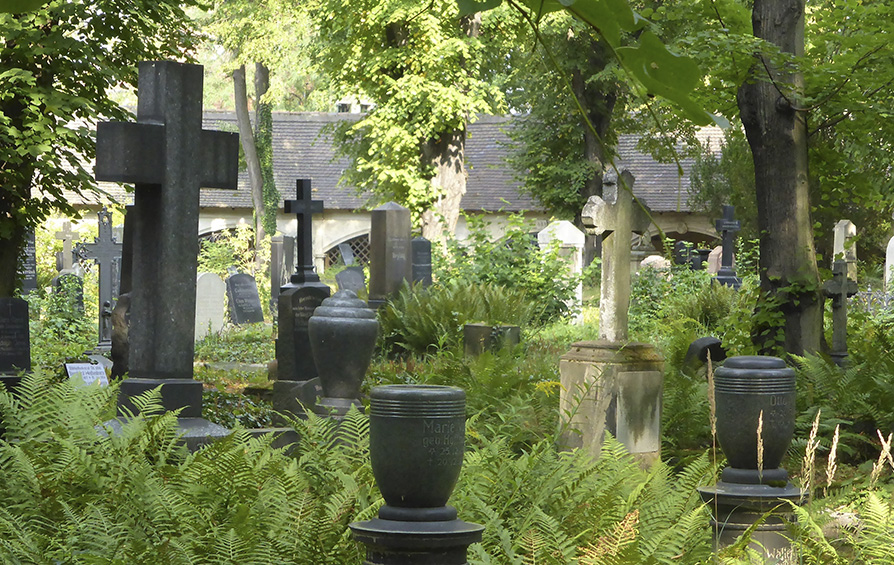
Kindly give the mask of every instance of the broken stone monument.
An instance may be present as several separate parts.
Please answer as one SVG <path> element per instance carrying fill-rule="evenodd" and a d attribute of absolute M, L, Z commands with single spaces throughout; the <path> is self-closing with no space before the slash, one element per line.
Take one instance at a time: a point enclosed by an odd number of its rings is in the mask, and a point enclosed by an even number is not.
<path fill-rule="evenodd" d="M 120 384 L 119 413 L 122 417 L 137 410 L 131 398 L 161 386 L 161 403 L 166 410 L 180 410 L 178 424 L 185 443 L 191 450 L 228 433 L 226 429 L 202 419 L 202 383 L 193 379 L 199 203 L 199 187 L 236 189 L 238 162 L 238 134 L 202 130 L 202 100 L 203 70 L 201 66 L 167 61 L 139 63 L 137 123 L 104 122 L 97 125 L 96 180 L 134 183 L 134 207 L 128 213 L 132 220 L 132 237 L 131 297 L 129 341 L 129 377 Z"/>
<path fill-rule="evenodd" d="M 590 197 L 581 215 L 588 232 L 602 237 L 603 260 L 600 305 L 599 340 L 578 342 L 560 360 L 560 409 L 567 421 L 567 430 L 562 437 L 564 447 L 585 449 L 598 458 L 606 430 L 616 437 L 645 467 L 660 458 L 660 428 L 663 385 L 663 358 L 655 347 L 648 344 L 628 341 L 628 310 L 630 298 L 630 246 L 633 233 L 643 233 L 651 224 L 646 208 L 632 197 L 633 175 L 624 170 L 616 186 L 613 178 L 604 180 L 606 196 L 616 187 L 614 202 L 596 196 Z"/>
<path fill-rule="evenodd" d="M 847 278 L 852 281 L 857 282 L 857 249 L 855 241 L 857 233 L 855 224 L 849 220 L 844 219 L 837 222 L 833 229 L 833 267 L 836 260 L 844 260 L 846 263 Z"/>

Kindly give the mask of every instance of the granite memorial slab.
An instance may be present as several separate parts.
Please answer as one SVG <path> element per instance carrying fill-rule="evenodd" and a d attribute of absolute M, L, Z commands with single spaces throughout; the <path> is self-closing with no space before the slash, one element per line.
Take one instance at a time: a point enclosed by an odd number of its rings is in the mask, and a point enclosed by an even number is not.
<path fill-rule="evenodd" d="M 265 320 L 258 292 L 256 281 L 253 276 L 243 273 L 238 273 L 227 278 L 226 283 L 226 290 L 229 307 L 230 318 L 233 323 L 239 325 L 257 323 L 261 323 Z"/>

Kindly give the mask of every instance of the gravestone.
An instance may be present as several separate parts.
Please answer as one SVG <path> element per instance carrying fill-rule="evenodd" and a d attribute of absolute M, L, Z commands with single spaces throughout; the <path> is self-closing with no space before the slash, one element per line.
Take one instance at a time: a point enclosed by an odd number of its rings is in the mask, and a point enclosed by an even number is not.
<path fill-rule="evenodd" d="M 121 383 L 119 407 L 135 410 L 130 398 L 161 385 L 162 404 L 166 410 L 181 409 L 179 424 L 185 442 L 192 450 L 212 438 L 224 436 L 228 430 L 201 419 L 202 405 L 202 383 L 193 379 L 196 286 L 198 244 L 199 187 L 236 189 L 238 170 L 238 134 L 202 130 L 202 66 L 155 60 L 139 64 L 137 123 L 101 123 L 97 125 L 96 179 L 102 181 L 135 183 L 132 231 L 132 280 L 129 340 L 129 378 Z"/>
<path fill-rule="evenodd" d="M 353 266 L 355 262 L 355 258 L 352 247 L 347 243 L 339 243 L 338 247 L 344 266 Z"/>
<path fill-rule="evenodd" d="M 832 278 L 824 282 L 823 288 L 825 296 L 832 299 L 833 334 L 832 345 L 830 356 L 837 365 L 842 366 L 846 365 L 847 349 L 847 298 L 857 293 L 857 283 L 847 277 L 848 269 L 847 261 L 839 259 L 834 262 Z"/>
<path fill-rule="evenodd" d="M 539 247 L 543 250 L 548 249 L 553 245 L 558 245 L 559 255 L 567 262 L 570 274 L 579 279 L 582 272 L 582 252 L 586 235 L 570 222 L 566 220 L 552 222 L 537 234 Z M 574 313 L 573 323 L 582 323 L 583 319 L 581 311 L 582 305 L 582 284 L 580 280 L 576 286 L 574 298 L 566 302 L 569 311 Z"/>
<path fill-rule="evenodd" d="M 0 381 L 6 385 L 7 389 L 14 388 L 20 380 L 16 373 L 31 370 L 28 303 L 21 298 L 5 297 L 0 297 Z"/>
<path fill-rule="evenodd" d="M 113 282 L 119 270 L 112 267 L 115 262 L 120 264 L 122 244 L 114 239 L 112 228 L 112 214 L 104 207 L 97 213 L 98 221 L 98 236 L 94 239 L 94 243 L 81 244 L 84 258 L 95 262 L 99 267 L 98 285 L 99 307 L 99 341 L 98 348 L 111 348 L 111 336 L 112 332 L 111 315 L 117 295 L 114 291 L 118 285 Z"/>
<path fill-rule="evenodd" d="M 256 281 L 253 276 L 243 273 L 238 273 L 228 277 L 226 281 L 226 290 L 229 307 L 230 320 L 237 325 L 260 323 L 264 321 L 263 311 L 258 292 Z"/>
<path fill-rule="evenodd" d="M 596 196 L 590 197 L 582 213 L 582 220 L 589 234 L 602 236 L 603 259 L 601 290 L 599 340 L 578 342 L 560 359 L 560 412 L 568 421 L 560 442 L 567 448 L 585 448 L 594 458 L 599 456 L 606 431 L 614 435 L 643 466 L 648 467 L 660 458 L 660 443 L 661 402 L 663 391 L 663 357 L 653 345 L 628 341 L 628 312 L 630 297 L 630 253 L 632 233 L 643 233 L 649 228 L 650 219 L 646 209 L 632 198 L 633 175 L 624 170 L 617 186 L 609 176 L 604 180 L 604 189 L 607 197 L 615 193 L 614 203 Z"/>
<path fill-rule="evenodd" d="M 295 213 L 298 223 L 297 238 L 297 260 L 296 271 L 291 275 L 290 282 L 281 288 L 278 306 L 278 337 L 276 341 L 277 378 L 273 386 L 273 405 L 276 410 L 300 416 L 304 414 L 302 405 L 312 407 L 320 390 L 308 333 L 308 322 L 314 311 L 331 293 L 330 287 L 320 281 L 314 267 L 312 215 L 323 211 L 322 201 L 312 199 L 311 180 L 299 178 L 296 182 L 297 199 L 284 202 L 284 208 L 287 213 Z"/>
<path fill-rule="evenodd" d="M 412 281 L 425 287 L 432 285 L 432 263 L 431 242 L 422 236 L 414 238 L 411 242 L 412 264 Z"/>
<path fill-rule="evenodd" d="M 844 260 L 846 263 L 847 278 L 852 281 L 857 281 L 857 248 L 854 240 L 857 234 L 855 224 L 849 220 L 844 219 L 837 222 L 833 229 L 833 267 L 836 260 Z"/>
<path fill-rule="evenodd" d="M 365 274 L 363 268 L 355 266 L 350 266 L 337 273 L 335 277 L 339 290 L 349 290 L 359 295 L 366 291 L 366 283 Z"/>
<path fill-rule="evenodd" d="M 218 333 L 223 329 L 225 322 L 225 298 L 227 286 L 221 278 L 215 273 L 204 272 L 197 275 L 196 284 L 196 290 L 195 341 L 200 340 L 210 333 Z"/>
<path fill-rule="evenodd" d="M 71 221 L 65 220 L 60 231 L 55 233 L 55 238 L 62 241 L 63 249 L 61 253 L 61 265 L 59 265 L 59 271 L 64 271 L 72 269 L 73 263 L 73 251 L 72 244 L 78 233 L 71 229 Z"/>
<path fill-rule="evenodd" d="M 402 286 L 412 279 L 411 234 L 411 225 L 410 210 L 393 202 L 389 202 L 371 211 L 369 304 L 373 307 L 379 307 L 400 290 Z"/>
<path fill-rule="evenodd" d="M 38 282 L 37 277 L 36 248 L 35 234 L 33 230 L 27 233 L 25 241 L 24 255 L 20 264 L 18 273 L 22 280 L 22 294 L 26 295 L 37 289 Z"/>
<path fill-rule="evenodd" d="M 104 387 L 109 385 L 108 377 L 106 373 L 105 367 L 99 364 L 87 363 L 65 363 L 66 373 L 70 379 L 76 379 L 87 385 L 91 385 L 95 383 L 99 386 Z"/>
<path fill-rule="evenodd" d="M 281 287 L 289 282 L 290 276 L 295 269 L 295 244 L 296 238 L 290 236 L 278 235 L 271 238 L 271 252 L 270 277 L 271 283 L 270 288 L 271 292 L 270 307 L 271 313 L 275 318 L 278 313 L 277 305 Z"/>
<path fill-rule="evenodd" d="M 721 234 L 722 240 L 722 244 L 721 265 L 716 277 L 718 283 L 737 289 L 741 287 L 741 279 L 737 277 L 733 264 L 733 258 L 735 246 L 735 233 L 739 231 L 741 226 L 740 221 L 734 219 L 735 207 L 730 205 L 725 205 L 723 208 L 723 218 L 716 220 L 715 225 L 715 229 Z"/>

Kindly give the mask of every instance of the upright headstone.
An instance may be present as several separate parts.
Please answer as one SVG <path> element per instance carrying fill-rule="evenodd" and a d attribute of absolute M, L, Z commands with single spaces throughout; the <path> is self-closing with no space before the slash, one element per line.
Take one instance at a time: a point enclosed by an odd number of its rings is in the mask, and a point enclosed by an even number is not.
<path fill-rule="evenodd" d="M 226 289 L 231 321 L 237 325 L 260 323 L 264 321 L 263 311 L 260 300 L 256 281 L 253 276 L 243 273 L 237 273 L 228 277 L 226 281 Z"/>
<path fill-rule="evenodd" d="M 335 275 L 337 285 L 339 290 L 350 290 L 359 296 L 366 291 L 366 283 L 365 274 L 362 268 L 357 266 L 349 266 Z"/>
<path fill-rule="evenodd" d="M 857 293 L 857 284 L 847 277 L 848 264 L 845 260 L 839 259 L 834 262 L 832 278 L 824 283 L 823 288 L 825 296 L 832 299 L 833 330 L 832 349 L 830 356 L 839 366 L 844 366 L 847 355 L 847 298 Z"/>
<path fill-rule="evenodd" d="M 26 301 L 20 298 L 6 297 L 0 297 L 0 381 L 9 389 L 15 387 L 19 381 L 17 374 L 21 371 L 27 371 L 31 369 L 28 305 Z"/>
<path fill-rule="evenodd" d="M 314 311 L 331 293 L 330 287 L 320 281 L 314 267 L 312 215 L 323 211 L 323 201 L 313 199 L 310 179 L 301 179 L 296 182 L 297 199 L 285 201 L 285 212 L 296 214 L 298 223 L 297 238 L 297 258 L 296 271 L 291 275 L 290 282 L 280 289 L 278 308 L 278 336 L 276 343 L 277 379 L 273 388 L 273 407 L 281 412 L 290 412 L 297 415 L 304 414 L 301 405 L 312 406 L 320 389 L 308 334 L 308 322 Z"/>
<path fill-rule="evenodd" d="M 113 263 L 118 262 L 120 265 L 122 244 L 114 239 L 112 229 L 112 214 L 104 207 L 97 213 L 98 221 L 98 237 L 94 238 L 94 243 L 82 244 L 85 254 L 85 258 L 94 261 L 99 267 L 98 288 L 99 302 L 99 348 L 110 348 L 112 331 L 111 322 L 111 315 L 117 295 L 113 293 L 116 284 L 113 283 L 117 269 L 113 269 Z"/>
<path fill-rule="evenodd" d="M 195 341 L 200 340 L 210 333 L 218 333 L 223 329 L 225 322 L 225 295 L 227 287 L 223 280 L 215 273 L 206 272 L 197 274 L 196 287 Z"/>
<path fill-rule="evenodd" d="M 837 222 L 833 229 L 833 267 L 836 260 L 844 260 L 846 263 L 847 278 L 852 281 L 857 281 L 857 251 L 856 244 L 854 240 L 857 234 L 855 224 L 849 220 L 844 219 Z"/>
<path fill-rule="evenodd" d="M 28 294 L 32 291 L 36 290 L 38 285 L 37 276 L 36 249 L 35 233 L 32 229 L 26 235 L 24 255 L 19 268 L 19 274 L 22 279 L 22 294 Z"/>
<path fill-rule="evenodd" d="M 734 218 L 735 208 L 730 205 L 723 206 L 723 218 L 716 220 L 715 227 L 717 231 L 721 234 L 722 242 L 721 267 L 717 274 L 716 279 L 718 283 L 738 289 L 741 285 L 741 279 L 737 277 L 733 264 L 733 257 L 735 246 L 735 233 L 739 231 L 741 226 L 740 221 Z"/>
<path fill-rule="evenodd" d="M 411 242 L 412 264 L 412 281 L 425 287 L 431 286 L 432 282 L 432 261 L 431 242 L 422 236 L 414 238 Z"/>
<path fill-rule="evenodd" d="M 295 269 L 295 238 L 290 236 L 278 235 L 271 238 L 271 254 L 270 277 L 271 283 L 270 287 L 271 295 L 270 306 L 271 314 L 275 317 L 278 313 L 277 305 L 281 287 L 289 281 L 291 274 Z"/>
<path fill-rule="evenodd" d="M 372 307 L 380 307 L 408 281 L 412 280 L 411 235 L 411 225 L 410 210 L 393 202 L 389 202 L 371 211 L 369 303 Z"/>
<path fill-rule="evenodd" d="M 202 66 L 165 61 L 140 63 L 139 71 L 137 123 L 100 123 L 97 128 L 96 180 L 134 183 L 133 242 L 130 343 L 130 378 L 122 382 L 119 403 L 134 410 L 130 397 L 161 386 L 162 403 L 167 410 L 180 409 L 180 426 L 187 444 L 194 448 L 211 437 L 224 435 L 228 431 L 201 419 L 202 383 L 193 379 L 196 285 L 198 246 L 199 187 L 236 189 L 238 169 L 238 134 L 202 130 Z"/>
<path fill-rule="evenodd" d="M 548 249 L 553 245 L 558 245 L 559 254 L 568 264 L 570 274 L 578 279 L 582 271 L 582 252 L 586 235 L 570 222 L 566 220 L 558 220 L 552 222 L 537 235 L 539 245 L 541 249 Z M 575 290 L 575 297 L 566 304 L 570 312 L 574 312 L 574 323 L 582 323 L 583 318 L 581 313 L 582 301 L 582 284 L 579 280 Z"/>
<path fill-rule="evenodd" d="M 73 265 L 73 251 L 72 244 L 78 233 L 72 230 L 70 220 L 64 220 L 61 230 L 55 233 L 55 238 L 62 241 L 63 248 L 61 258 L 61 267 L 60 271 L 70 270 Z"/>
<path fill-rule="evenodd" d="M 583 222 L 590 234 L 602 236 L 603 261 L 601 291 L 599 341 L 576 342 L 560 361 L 560 410 L 569 420 L 561 441 L 567 448 L 582 447 L 598 458 L 607 431 L 620 440 L 645 467 L 660 459 L 660 443 L 661 402 L 663 390 L 663 358 L 653 345 L 628 341 L 628 310 L 630 298 L 630 261 L 631 233 L 644 233 L 650 225 L 649 215 L 641 204 L 633 200 L 632 193 L 634 178 L 628 171 L 623 171 L 618 187 L 607 177 L 603 188 L 608 195 L 616 188 L 616 196 L 612 204 L 596 196 L 590 197 L 582 213 Z"/>

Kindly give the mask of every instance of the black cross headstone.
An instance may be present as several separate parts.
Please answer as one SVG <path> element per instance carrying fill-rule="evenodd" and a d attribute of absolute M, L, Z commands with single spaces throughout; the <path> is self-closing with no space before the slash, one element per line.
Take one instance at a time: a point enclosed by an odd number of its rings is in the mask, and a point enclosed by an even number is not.
<path fill-rule="evenodd" d="M 312 216 L 323 212 L 323 200 L 312 200 L 312 181 L 308 179 L 297 179 L 296 184 L 297 199 L 284 201 L 284 211 L 289 214 L 296 214 L 298 223 L 296 272 L 291 275 L 291 282 L 297 284 L 309 282 L 318 282 L 319 278 L 314 268 L 313 243 L 313 231 Z"/>
<path fill-rule="evenodd" d="M 741 279 L 737 277 L 733 265 L 734 243 L 735 233 L 740 230 L 741 224 L 739 220 L 734 219 L 735 207 L 730 205 L 725 205 L 723 208 L 723 217 L 715 221 L 715 229 L 721 234 L 722 242 L 721 267 L 716 276 L 716 280 L 721 284 L 729 286 L 738 289 L 741 285 Z"/>
<path fill-rule="evenodd" d="M 114 239 L 112 228 L 112 214 L 104 207 L 97 213 L 98 221 L 98 236 L 94 239 L 94 243 L 83 244 L 85 259 L 94 261 L 99 267 L 98 285 L 99 303 L 99 347 L 107 347 L 111 346 L 111 312 L 113 305 L 113 300 L 118 297 L 113 295 L 113 262 L 120 261 L 122 244 Z"/>
<path fill-rule="evenodd" d="M 833 264 L 833 277 L 823 283 L 823 289 L 825 296 L 832 299 L 833 329 L 832 350 L 830 355 L 837 365 L 844 366 L 847 355 L 847 298 L 857 293 L 857 284 L 847 277 L 848 262 L 844 260 L 836 260 Z"/>
<path fill-rule="evenodd" d="M 199 187 L 233 189 L 237 187 L 238 163 L 238 134 L 202 129 L 203 70 L 201 66 L 164 61 L 139 63 L 137 123 L 99 123 L 97 129 L 96 179 L 103 181 L 135 183 L 133 216 L 132 233 L 125 236 L 132 242 L 129 378 L 121 384 L 122 404 L 130 405 L 128 398 L 162 384 L 162 403 L 167 410 L 182 408 L 181 418 L 201 418 L 202 384 L 193 378 L 197 260 L 198 250 Z"/>

